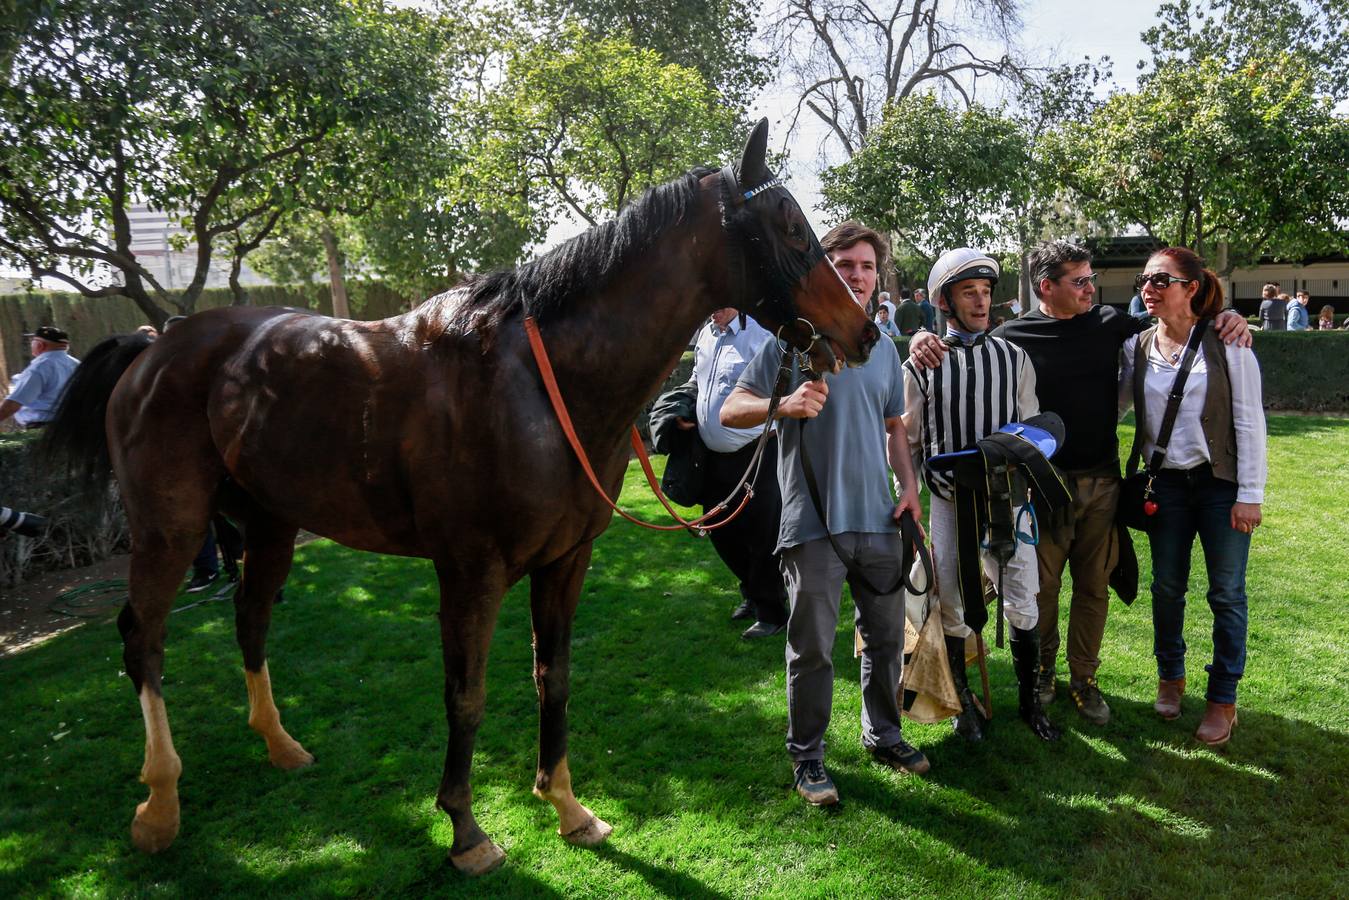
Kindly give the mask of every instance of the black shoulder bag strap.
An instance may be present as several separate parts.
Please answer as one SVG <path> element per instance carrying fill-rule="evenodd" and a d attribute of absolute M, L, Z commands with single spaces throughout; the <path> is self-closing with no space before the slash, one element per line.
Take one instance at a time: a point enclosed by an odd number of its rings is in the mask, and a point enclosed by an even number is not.
<path fill-rule="evenodd" d="M 825 509 L 807 449 L 806 430 L 806 419 L 801 419 L 799 434 L 800 455 L 803 473 L 813 506 L 832 547 L 847 571 L 849 583 L 858 585 L 876 596 L 894 593 L 902 587 L 910 593 L 916 595 L 925 593 L 931 588 L 933 577 L 932 561 L 919 529 L 910 511 L 905 509 L 898 524 L 902 548 L 899 576 L 895 584 L 884 591 L 873 585 L 856 560 L 847 554 L 830 531 Z M 924 587 L 920 591 L 913 583 L 909 574 L 915 554 L 921 563 L 926 577 Z"/>
<path fill-rule="evenodd" d="M 1199 320 L 1193 328 L 1169 395 L 1165 412 L 1159 428 L 1154 451 L 1147 464 L 1146 473 L 1154 478 L 1163 466 L 1172 432 L 1183 396 L 1184 389 L 1204 332 L 1210 321 L 1205 318 Z M 1137 469 L 1138 458 L 1141 454 L 1142 440 L 1138 440 L 1127 467 L 1128 474 L 1132 475 Z M 1145 375 L 1142 366 L 1136 365 L 1134 376 L 1137 385 Z M 1136 420 L 1145 413 L 1138 409 L 1136 401 Z M 1136 427 L 1141 433 L 1144 423 L 1136 421 Z M 1136 391 L 1136 398 L 1141 393 Z"/>

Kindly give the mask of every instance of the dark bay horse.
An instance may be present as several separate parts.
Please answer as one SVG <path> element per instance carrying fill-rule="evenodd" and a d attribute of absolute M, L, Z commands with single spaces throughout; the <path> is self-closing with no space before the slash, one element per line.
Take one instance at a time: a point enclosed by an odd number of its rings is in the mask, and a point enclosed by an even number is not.
<path fill-rule="evenodd" d="M 612 828 L 575 800 L 566 758 L 571 626 L 593 542 L 607 527 L 612 513 L 587 482 L 551 411 L 521 323 L 526 314 L 536 318 L 583 445 L 611 497 L 618 493 L 629 456 L 628 427 L 671 370 L 696 327 L 717 307 L 737 306 L 808 354 L 817 372 L 864 361 L 879 334 L 828 261 L 797 204 L 765 165 L 767 122 L 753 129 L 738 166 L 694 172 L 649 192 L 617 217 L 517 270 L 472 279 L 400 316 L 376 322 L 343 321 L 293 310 L 245 308 L 211 310 L 189 317 L 156 342 L 113 337 L 87 355 L 46 438 L 52 448 L 117 478 L 131 528 L 130 599 L 119 618 L 126 670 L 139 697 L 147 734 L 142 778 L 151 792 L 131 822 L 134 845 L 150 853 L 169 847 L 180 829 L 177 784 L 181 772 L 161 691 L 166 616 L 214 511 L 224 510 L 244 526 L 246 566 L 234 603 L 252 726 L 265 740 L 271 762 L 284 770 L 308 765 L 314 758 L 283 728 L 272 694 L 264 646 L 274 597 L 288 575 L 297 529 L 302 527 L 356 549 L 432 559 L 439 582 L 449 746 L 436 802 L 454 822 L 450 857 L 457 868 L 477 875 L 497 866 L 505 854 L 477 825 L 471 809 L 470 772 L 475 736 L 483 715 L 488 647 L 503 596 L 513 583 L 529 575 L 540 724 L 535 793 L 555 806 L 564 839 L 595 846 Z"/>

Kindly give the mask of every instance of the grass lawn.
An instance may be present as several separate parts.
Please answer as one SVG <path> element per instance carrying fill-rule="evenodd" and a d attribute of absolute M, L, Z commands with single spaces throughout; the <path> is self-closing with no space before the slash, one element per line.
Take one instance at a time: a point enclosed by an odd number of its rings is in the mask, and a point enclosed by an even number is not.
<path fill-rule="evenodd" d="M 151 858 L 132 849 L 127 826 L 145 790 L 136 780 L 143 754 L 143 727 L 112 623 L 96 623 L 0 662 L 0 895 L 292 896 L 363 895 L 628 896 L 958 896 L 987 895 L 1342 896 L 1349 890 L 1349 643 L 1346 589 L 1349 420 L 1274 416 L 1271 423 L 1271 487 L 1250 565 L 1251 645 L 1234 740 L 1216 752 L 1195 743 L 1211 622 L 1197 556 L 1188 631 L 1191 689 L 1181 721 L 1165 724 L 1150 711 L 1155 685 L 1147 591 L 1131 609 L 1114 603 L 1100 679 L 1115 716 L 1104 729 L 1087 725 L 1062 698 L 1050 710 L 1066 732 L 1058 745 L 1042 746 L 1015 717 L 1015 682 L 1005 649 L 990 660 L 996 720 L 983 746 L 964 747 L 947 725 L 906 725 L 906 735 L 934 761 L 928 778 L 907 777 L 871 764 L 858 743 L 859 693 L 846 607 L 835 656 L 837 679 L 828 760 L 844 801 L 833 811 L 809 809 L 794 795 L 784 749 L 785 705 L 782 640 L 745 644 L 728 618 L 738 595 L 707 541 L 643 532 L 620 521 L 599 541 L 576 622 L 570 758 L 577 796 L 616 827 L 609 844 L 592 852 L 562 843 L 551 807 L 531 796 L 537 725 L 525 584 L 508 595 L 497 630 L 474 772 L 478 821 L 509 853 L 504 868 L 469 882 L 447 864 L 450 823 L 433 805 L 446 741 L 434 579 L 429 563 L 357 553 L 323 541 L 302 547 L 270 636 L 270 667 L 284 723 L 319 761 L 296 774 L 270 768 L 262 741 L 246 728 L 246 697 L 229 604 L 207 604 L 171 617 L 165 694 L 182 764 L 183 831 L 172 849 Z M 625 504 L 655 516 L 634 465 Z"/>

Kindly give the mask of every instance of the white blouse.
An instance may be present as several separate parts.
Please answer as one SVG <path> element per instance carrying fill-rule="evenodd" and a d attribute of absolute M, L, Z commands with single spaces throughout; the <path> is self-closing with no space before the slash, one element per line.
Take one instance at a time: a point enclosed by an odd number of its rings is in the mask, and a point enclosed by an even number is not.
<path fill-rule="evenodd" d="M 1224 346 L 1231 389 L 1233 423 L 1236 441 L 1238 502 L 1262 504 L 1267 472 L 1266 426 L 1262 403 L 1261 377 L 1257 360 L 1250 349 L 1228 344 Z M 1201 343 L 1189 374 L 1163 466 L 1167 469 L 1188 469 L 1211 461 L 1201 421 L 1207 388 L 1207 368 Z M 1137 428 L 1143 429 L 1144 438 L 1142 462 L 1145 466 L 1156 447 L 1155 441 L 1179 365 L 1180 357 L 1174 362 L 1164 356 L 1155 340 L 1147 359 L 1148 369 L 1144 378 L 1145 411 L 1136 411 Z M 1119 385 L 1119 404 L 1121 415 L 1133 403 L 1133 373 L 1138 337 L 1134 335 L 1124 343 Z"/>

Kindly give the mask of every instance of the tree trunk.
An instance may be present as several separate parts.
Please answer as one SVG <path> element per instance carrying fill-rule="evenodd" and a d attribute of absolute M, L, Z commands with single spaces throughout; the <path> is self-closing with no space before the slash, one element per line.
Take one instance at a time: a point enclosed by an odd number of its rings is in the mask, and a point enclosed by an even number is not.
<path fill-rule="evenodd" d="M 320 236 L 325 248 L 329 271 L 332 306 L 333 317 L 346 319 L 351 318 L 344 276 L 344 263 L 338 247 L 336 236 L 325 220 L 320 232 Z"/>
<path fill-rule="evenodd" d="M 1235 309 L 1235 298 L 1232 291 L 1231 273 L 1234 267 L 1229 261 L 1229 249 L 1227 240 L 1220 240 L 1217 245 L 1214 262 L 1212 268 L 1219 276 L 1220 285 L 1227 301 L 1225 305 Z"/>
<path fill-rule="evenodd" d="M 1022 315 L 1031 310 L 1034 304 L 1029 267 L 1029 237 L 1024 213 L 1017 227 L 1017 234 L 1019 249 L 1019 273 L 1017 295 L 1018 304 L 1020 308 L 1018 315 Z"/>

